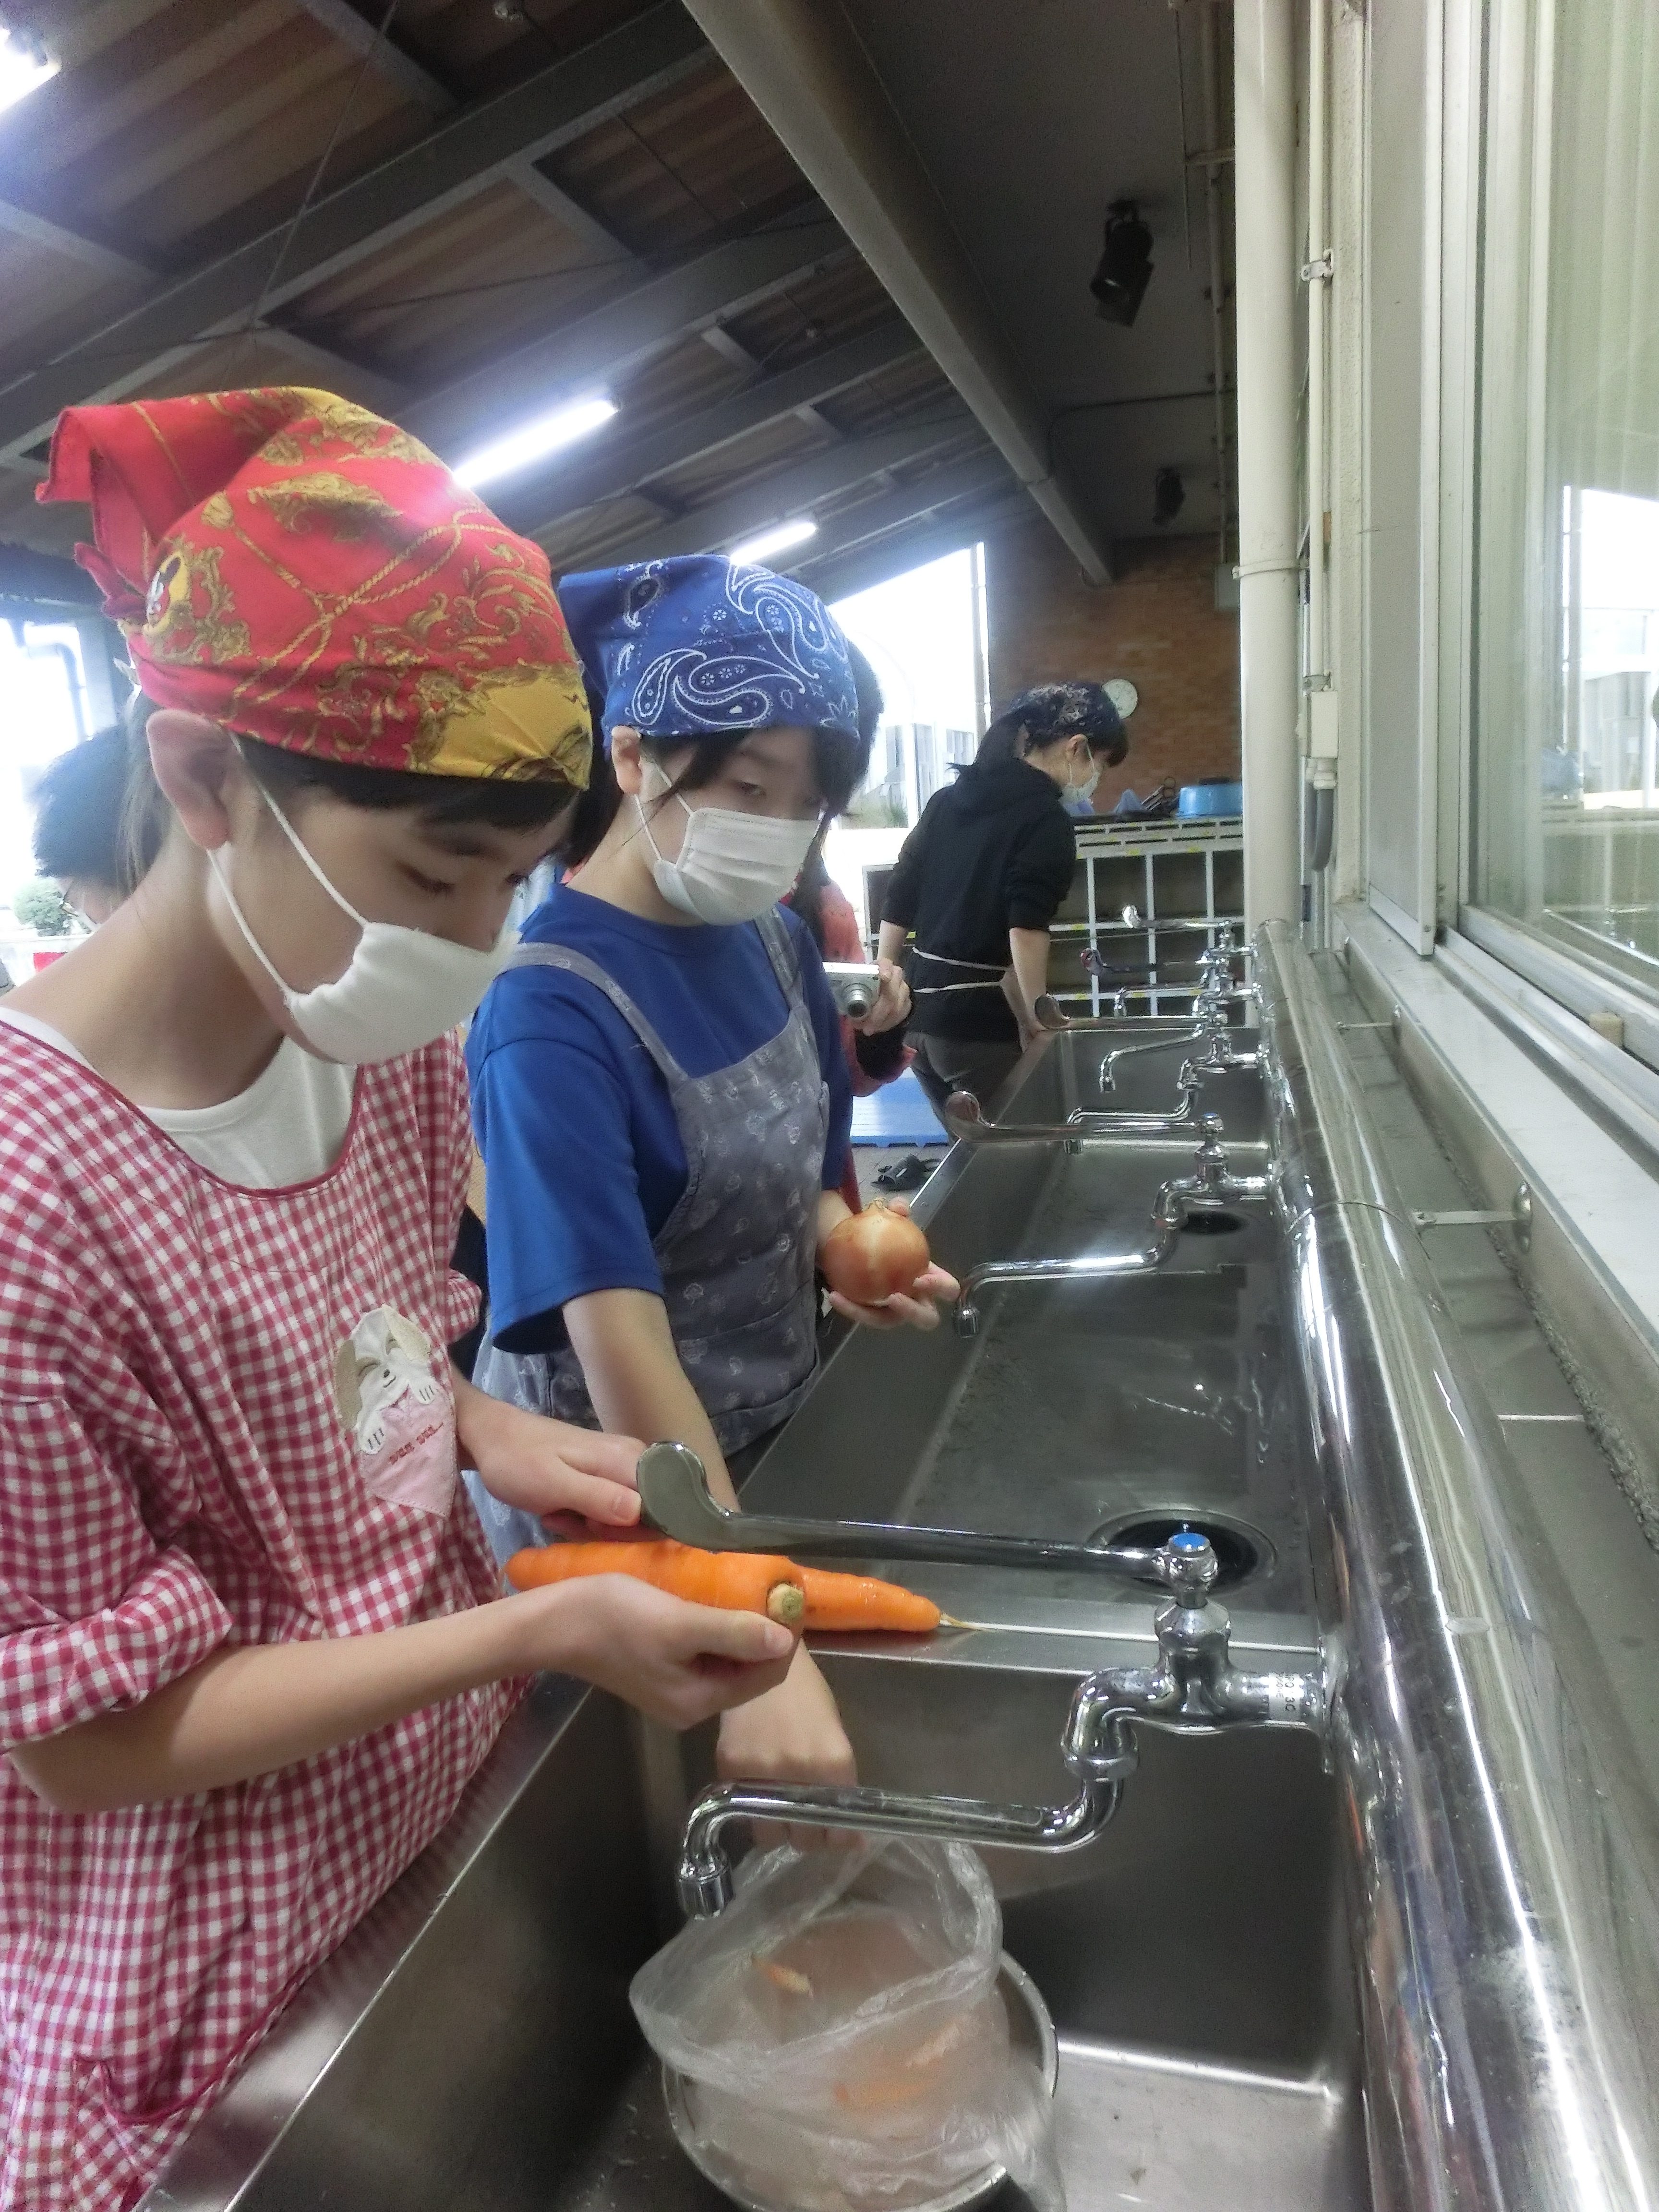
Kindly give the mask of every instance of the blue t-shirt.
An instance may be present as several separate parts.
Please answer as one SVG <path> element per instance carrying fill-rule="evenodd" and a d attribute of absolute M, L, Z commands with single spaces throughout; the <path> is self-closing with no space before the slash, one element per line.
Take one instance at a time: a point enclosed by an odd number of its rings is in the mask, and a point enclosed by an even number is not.
<path fill-rule="evenodd" d="M 664 1287 L 653 1243 L 687 1186 L 688 1165 L 666 1085 L 643 1045 L 609 999 L 588 981 L 553 968 L 509 969 L 489 990 L 466 1044 L 475 1127 L 487 1169 L 488 1260 L 492 1333 L 507 1352 L 543 1351 L 563 1340 L 559 1311 L 568 1301 L 605 1289 L 632 1288 L 659 1295 Z M 558 944 L 585 954 L 625 990 L 689 1077 L 701 1078 L 745 1059 L 781 1032 L 788 1006 L 756 925 L 678 927 L 647 921 L 563 884 L 526 922 L 523 941 Z M 830 1133 L 821 1179 L 825 1190 L 839 1188 L 848 1159 L 852 1097 L 836 1011 L 814 943 L 795 915 L 781 909 L 798 957 L 830 1098 Z"/>

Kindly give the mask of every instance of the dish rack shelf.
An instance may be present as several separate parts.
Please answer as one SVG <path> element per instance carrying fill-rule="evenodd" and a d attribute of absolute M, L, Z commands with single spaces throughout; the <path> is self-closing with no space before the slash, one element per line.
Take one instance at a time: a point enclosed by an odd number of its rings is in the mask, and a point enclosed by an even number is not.
<path fill-rule="evenodd" d="M 1199 982 L 1198 958 L 1229 923 L 1242 938 L 1243 917 L 1243 857 L 1242 824 L 1235 818 L 1210 824 L 1175 820 L 1116 828 L 1105 823 L 1079 825 L 1077 867 L 1071 891 L 1051 927 L 1049 992 L 1068 1011 L 1098 1016 L 1108 1011 L 1121 983 L 1131 1012 L 1156 1016 L 1179 1013 L 1190 1005 Z M 1081 956 L 1091 951 L 1107 966 L 1134 972 L 1101 976 L 1085 969 Z"/>

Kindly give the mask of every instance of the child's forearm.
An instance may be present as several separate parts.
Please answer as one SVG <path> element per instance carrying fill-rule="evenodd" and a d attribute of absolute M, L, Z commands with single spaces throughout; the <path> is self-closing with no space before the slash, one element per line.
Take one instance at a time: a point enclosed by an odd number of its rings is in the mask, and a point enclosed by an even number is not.
<path fill-rule="evenodd" d="M 58 1810 L 85 1814 L 173 1798 L 240 1782 L 320 1753 L 424 1707 L 499 1678 L 557 1663 L 557 1608 L 543 1602 L 558 1593 L 545 1591 L 378 1633 L 222 1650 L 130 1711 L 104 1715 L 52 1737 L 11 1747 L 9 1757 L 28 1786 Z"/>
<path fill-rule="evenodd" d="M 703 1462 L 713 1495 L 724 1505 L 736 1506 L 736 1492 L 706 1411 L 680 1362 L 662 1299 L 636 1290 L 610 1290 L 574 1299 L 562 1310 L 565 1325 L 602 1428 L 639 1437 L 647 1443 L 671 1440 L 684 1443 Z"/>

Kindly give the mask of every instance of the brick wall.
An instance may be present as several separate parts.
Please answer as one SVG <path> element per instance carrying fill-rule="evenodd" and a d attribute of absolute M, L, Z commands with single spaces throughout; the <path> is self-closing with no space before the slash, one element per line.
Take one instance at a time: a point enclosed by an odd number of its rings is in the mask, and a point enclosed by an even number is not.
<path fill-rule="evenodd" d="M 1167 777 L 1179 783 L 1239 773 L 1238 632 L 1237 614 L 1217 612 L 1213 604 L 1214 540 L 1206 536 L 1115 542 L 1116 580 L 1101 588 L 1088 586 L 1051 526 L 1035 514 L 988 538 L 985 548 L 990 683 L 994 707 L 1027 685 L 1048 680 L 1127 676 L 1139 687 L 1139 704 L 1128 726 L 1131 749 L 1122 768 L 1104 773 L 1095 801 L 1105 811 L 1126 787 L 1146 794 Z"/>

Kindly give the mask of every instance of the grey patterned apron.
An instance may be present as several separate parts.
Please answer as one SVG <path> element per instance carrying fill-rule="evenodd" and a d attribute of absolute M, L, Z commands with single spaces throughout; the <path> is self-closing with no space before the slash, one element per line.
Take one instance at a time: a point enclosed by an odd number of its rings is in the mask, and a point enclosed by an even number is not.
<path fill-rule="evenodd" d="M 685 1190 L 653 1240 L 671 1331 L 683 1366 L 702 1402 L 724 1452 L 733 1452 L 784 1421 L 802 1401 L 817 1370 L 815 1264 L 817 1207 L 829 1129 L 829 1097 L 793 946 L 781 915 L 771 910 L 757 923 L 789 1010 L 781 1030 L 748 1058 L 702 1078 L 688 1077 L 628 993 L 587 957 L 557 944 L 520 945 L 510 964 L 550 966 L 582 977 L 606 994 L 650 1055 L 667 1086 L 689 1168 Z M 567 1342 L 550 1352 L 509 1354 L 485 1340 L 473 1379 L 489 1395 L 588 1428 L 599 1425 L 575 1355 Z M 470 1474 L 466 1481 L 499 1556 L 545 1538 L 535 1517 L 500 1505 Z"/>

